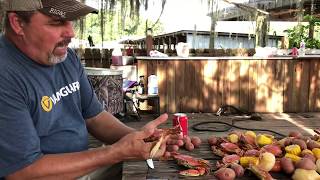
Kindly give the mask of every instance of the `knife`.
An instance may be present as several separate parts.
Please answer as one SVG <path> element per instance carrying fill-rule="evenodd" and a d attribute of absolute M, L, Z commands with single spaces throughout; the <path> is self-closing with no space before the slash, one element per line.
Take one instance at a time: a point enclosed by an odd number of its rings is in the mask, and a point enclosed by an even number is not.
<path fill-rule="evenodd" d="M 146 161 L 149 168 L 154 169 L 154 164 L 152 159 L 147 159 Z"/>

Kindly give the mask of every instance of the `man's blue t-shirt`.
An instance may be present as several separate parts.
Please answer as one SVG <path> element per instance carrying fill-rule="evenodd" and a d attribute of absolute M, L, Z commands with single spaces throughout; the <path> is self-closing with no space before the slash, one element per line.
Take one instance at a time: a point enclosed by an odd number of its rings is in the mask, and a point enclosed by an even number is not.
<path fill-rule="evenodd" d="M 45 66 L 35 62 L 25 55 L 3 36 L 0 36 L 0 178 L 18 170 L 32 163 L 45 154 L 52 154 L 74 152 L 78 152 L 88 149 L 88 133 L 86 128 L 85 119 L 95 116 L 103 110 L 89 82 L 82 66 L 75 53 L 69 49 L 67 59 L 63 62 L 53 66 Z"/>

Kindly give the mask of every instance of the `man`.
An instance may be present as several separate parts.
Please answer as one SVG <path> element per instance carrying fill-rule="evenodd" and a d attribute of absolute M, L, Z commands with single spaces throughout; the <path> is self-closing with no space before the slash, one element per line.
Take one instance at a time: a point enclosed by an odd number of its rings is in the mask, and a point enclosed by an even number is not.
<path fill-rule="evenodd" d="M 166 121 L 167 115 L 165 114 L 147 124 L 139 132 L 124 125 L 109 113 L 104 110 L 98 101 L 76 54 L 66 47 L 74 36 L 74 32 L 71 21 L 96 10 L 74 0 L 5 0 L 5 30 L 4 35 L 0 37 L 0 156 L 0 179 L 76 179 L 103 167 L 112 165 L 119 162 L 132 159 L 147 159 L 150 155 L 150 151 L 154 144 L 143 142 L 144 139 L 157 132 L 157 126 Z M 172 137 L 163 143 L 156 157 L 164 156 L 166 150 L 177 150 L 182 143 L 181 137 Z M 88 151 L 88 131 L 94 136 L 109 145 Z"/>
<path fill-rule="evenodd" d="M 92 36 L 90 34 L 88 37 L 89 46 L 92 47 L 94 46 Z"/>

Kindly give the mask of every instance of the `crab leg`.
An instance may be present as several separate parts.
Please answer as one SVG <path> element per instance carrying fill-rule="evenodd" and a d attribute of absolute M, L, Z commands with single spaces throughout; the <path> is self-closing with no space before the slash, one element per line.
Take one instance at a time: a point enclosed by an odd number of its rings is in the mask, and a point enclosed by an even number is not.
<path fill-rule="evenodd" d="M 153 158 L 156 154 L 160 148 L 161 145 L 164 138 L 164 136 L 161 136 L 160 138 L 154 146 L 150 152 L 150 158 Z"/>

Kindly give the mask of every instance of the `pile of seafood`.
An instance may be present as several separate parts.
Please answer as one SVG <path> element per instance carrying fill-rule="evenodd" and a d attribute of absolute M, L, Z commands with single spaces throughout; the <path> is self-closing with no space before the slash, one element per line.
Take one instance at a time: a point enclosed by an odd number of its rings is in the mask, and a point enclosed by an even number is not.
<path fill-rule="evenodd" d="M 302 136 L 302 134 L 298 132 L 290 132 L 288 136 L 281 139 L 277 139 L 273 136 L 269 134 L 257 134 L 252 131 L 247 131 L 245 132 L 232 132 L 226 137 L 219 137 L 211 136 L 208 138 L 208 142 L 214 155 L 222 157 L 222 159 L 215 164 L 218 170 L 213 173 L 219 179 L 224 180 L 228 180 L 243 176 L 246 169 L 252 172 L 259 178 L 263 180 L 270 180 L 274 179 L 269 172 L 284 172 L 294 180 L 311 180 L 320 179 L 320 152 L 320 136 L 317 134 L 312 137 Z"/>
<path fill-rule="evenodd" d="M 265 180 L 270 180 L 274 179 L 270 173 L 271 172 L 285 173 L 294 180 L 313 180 L 320 179 L 320 132 L 317 130 L 313 130 L 317 133 L 313 136 L 304 136 L 300 133 L 295 131 L 288 134 L 288 136 L 281 139 L 278 139 L 269 134 L 257 134 L 252 131 L 244 131 L 246 132 L 235 131 L 230 133 L 225 137 L 217 137 L 212 135 L 208 138 L 208 142 L 214 155 L 221 157 L 221 160 L 217 161 L 215 165 L 217 169 L 214 174 L 219 180 L 231 180 L 244 175 L 245 170 L 249 170 L 260 179 Z M 189 176 L 200 176 L 210 174 L 212 168 L 209 161 L 176 152 L 171 154 L 172 158 L 176 160 L 177 164 L 188 168 L 179 172 L 180 175 Z M 158 141 L 151 151 L 152 155 L 156 153 L 165 137 L 166 136 L 181 133 L 179 126 L 163 130 L 160 136 L 152 136 L 144 141 Z M 185 136 L 183 140 L 184 144 L 183 146 L 186 150 L 191 151 L 200 146 L 202 142 L 200 138 L 195 136 Z"/>

